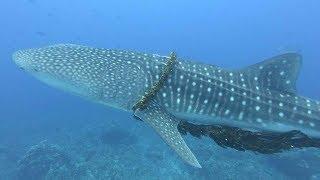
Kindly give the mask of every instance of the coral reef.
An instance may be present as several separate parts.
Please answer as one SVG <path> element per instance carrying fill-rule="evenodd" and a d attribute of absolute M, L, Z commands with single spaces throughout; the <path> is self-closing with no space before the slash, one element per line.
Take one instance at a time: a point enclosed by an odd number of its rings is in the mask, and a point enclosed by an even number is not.
<path fill-rule="evenodd" d="M 73 165 L 71 159 L 59 146 L 50 144 L 46 141 L 43 141 L 36 145 L 31 147 L 24 157 L 18 162 L 17 173 L 17 179 L 31 179 L 35 180 L 57 178 L 61 175 L 65 180 L 67 177 L 71 177 L 72 173 Z"/>
<path fill-rule="evenodd" d="M 16 168 L 13 178 L 3 178 L 6 179 L 30 179 L 34 180 L 43 179 L 47 180 L 56 179 L 78 179 L 82 180 L 109 179 L 193 179 L 231 179 L 289 179 L 300 178 L 319 179 L 319 172 L 317 168 L 320 165 L 316 159 L 320 156 L 320 152 L 311 148 L 304 150 L 292 150 L 284 153 L 269 155 L 258 154 L 250 151 L 237 151 L 232 148 L 223 148 L 212 142 L 212 137 L 202 137 L 201 140 L 194 138 L 186 133 L 185 139 L 203 166 L 202 170 L 191 167 L 186 164 L 162 141 L 160 137 L 143 123 L 137 123 L 132 125 L 128 129 L 127 124 L 121 125 L 120 122 L 108 123 L 108 126 L 102 121 L 98 124 L 93 123 L 81 129 L 74 127 L 74 132 L 69 131 L 66 137 L 60 134 L 64 132 L 59 132 L 59 142 L 51 137 L 50 142 L 59 144 L 60 146 L 43 141 L 29 149 L 17 164 L 12 164 L 10 169 Z M 8 163 L 8 148 L 1 148 L 0 153 L 0 160 L 4 159 L 2 166 L 0 161 L 0 175 L 8 176 L 8 168 L 4 168 Z"/>

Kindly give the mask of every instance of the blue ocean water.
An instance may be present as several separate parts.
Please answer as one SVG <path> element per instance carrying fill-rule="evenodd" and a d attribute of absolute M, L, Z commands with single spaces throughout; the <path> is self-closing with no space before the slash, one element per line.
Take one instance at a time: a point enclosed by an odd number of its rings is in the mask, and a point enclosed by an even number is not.
<path fill-rule="evenodd" d="M 140 1 L 114 0 L 107 1 L 97 0 L 2 0 L 0 8 L 0 125 L 0 179 L 320 179 L 320 150 L 312 148 L 271 155 L 264 155 L 221 148 L 206 137 L 200 140 L 189 136 L 184 137 L 204 168 L 196 169 L 184 163 L 161 139 L 155 132 L 143 123 L 133 119 L 131 114 L 89 102 L 56 89 L 47 86 L 17 68 L 11 57 L 14 51 L 25 48 L 38 47 L 59 43 L 73 43 L 97 47 L 127 49 L 164 55 L 168 55 L 172 51 L 176 51 L 180 57 L 231 68 L 244 67 L 285 52 L 297 52 L 303 55 L 304 61 L 298 84 L 299 94 L 319 100 L 320 96 L 319 70 L 320 64 L 320 23 L 320 2 L 316 0 L 304 1 L 293 0 L 271 1 L 214 1 L 168 0 L 156 1 L 144 0 Z M 43 156 L 53 152 L 55 160 Z M 23 164 L 25 159 L 29 159 L 28 164 Z M 39 149 L 36 153 L 30 148 Z"/>

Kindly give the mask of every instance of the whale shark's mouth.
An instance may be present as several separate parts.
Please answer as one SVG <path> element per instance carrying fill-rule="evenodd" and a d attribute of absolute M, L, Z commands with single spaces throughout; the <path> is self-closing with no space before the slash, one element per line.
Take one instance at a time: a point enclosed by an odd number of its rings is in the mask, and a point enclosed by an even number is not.
<path fill-rule="evenodd" d="M 36 59 L 34 59 L 34 57 L 35 49 L 30 49 L 26 50 L 20 50 L 13 53 L 12 58 L 13 60 L 19 68 L 24 71 L 31 72 L 39 72 L 39 68 L 37 67 L 35 63 L 36 63 Z"/>
<path fill-rule="evenodd" d="M 87 97 L 90 94 L 87 89 L 78 82 L 74 81 L 68 76 L 63 71 L 63 65 L 59 64 L 59 62 L 55 62 L 52 54 L 51 54 L 43 48 L 37 48 L 33 49 L 21 50 L 15 52 L 12 56 L 13 60 L 20 69 L 30 74 L 42 82 L 49 85 L 67 92 L 69 92 L 75 95 Z"/>
<path fill-rule="evenodd" d="M 15 52 L 14 53 L 12 56 L 13 61 L 14 61 L 19 68 L 23 70 L 26 70 L 25 66 L 27 65 L 26 63 L 26 59 L 30 59 L 30 58 L 27 54 L 23 53 L 25 52 L 20 50 Z"/>

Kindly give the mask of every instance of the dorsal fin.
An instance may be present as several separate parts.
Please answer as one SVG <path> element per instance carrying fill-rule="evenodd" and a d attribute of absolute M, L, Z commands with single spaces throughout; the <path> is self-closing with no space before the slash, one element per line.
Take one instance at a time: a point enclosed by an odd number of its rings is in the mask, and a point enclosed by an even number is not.
<path fill-rule="evenodd" d="M 302 58 L 300 54 L 294 53 L 288 53 L 286 54 L 280 55 L 264 61 L 260 63 L 253 65 L 241 70 L 241 73 L 245 74 L 249 78 L 251 78 L 253 83 L 258 85 L 259 87 L 266 88 L 271 90 L 275 90 L 286 93 L 296 93 L 296 83 L 300 70 L 302 63 Z"/>

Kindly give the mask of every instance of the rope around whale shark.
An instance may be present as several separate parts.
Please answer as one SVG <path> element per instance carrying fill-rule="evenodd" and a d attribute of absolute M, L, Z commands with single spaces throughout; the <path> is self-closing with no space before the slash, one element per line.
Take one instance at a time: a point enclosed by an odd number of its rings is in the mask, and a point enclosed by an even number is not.
<path fill-rule="evenodd" d="M 300 148 L 309 147 L 320 148 L 320 139 L 315 138 L 311 138 L 299 131 L 291 131 L 284 133 L 258 132 L 254 132 L 243 130 L 239 128 L 219 125 L 198 125 L 194 124 L 184 121 L 180 121 L 177 128 L 179 132 L 183 135 L 189 134 L 195 137 L 200 138 L 203 136 L 209 137 L 214 141 L 220 146 L 225 148 L 227 147 L 235 149 L 239 151 L 251 151 L 263 154 L 269 154 L 280 153 L 284 151 L 296 148 L 298 149 Z M 171 52 L 168 60 L 160 76 L 159 80 L 148 89 L 142 97 L 136 102 L 132 108 L 133 112 L 144 109 L 156 94 L 163 86 L 164 82 L 165 82 L 172 71 L 177 58 L 176 52 Z M 134 118 L 141 120 L 141 119 L 133 114 Z"/>
<path fill-rule="evenodd" d="M 171 52 L 168 60 L 161 74 L 159 79 L 156 83 L 152 85 L 150 89 L 148 89 L 138 102 L 134 105 L 132 109 L 134 112 L 139 109 L 144 109 L 147 105 L 148 103 L 156 94 L 163 86 L 164 82 L 165 82 L 172 71 L 172 70 L 177 58 L 177 56 L 175 52 Z"/>

